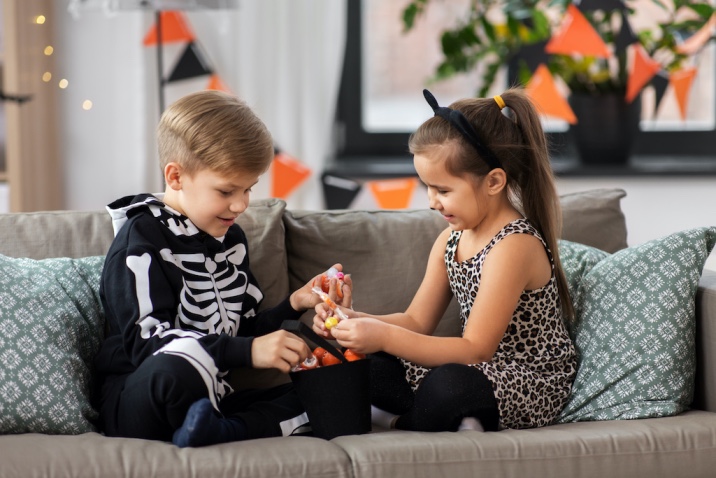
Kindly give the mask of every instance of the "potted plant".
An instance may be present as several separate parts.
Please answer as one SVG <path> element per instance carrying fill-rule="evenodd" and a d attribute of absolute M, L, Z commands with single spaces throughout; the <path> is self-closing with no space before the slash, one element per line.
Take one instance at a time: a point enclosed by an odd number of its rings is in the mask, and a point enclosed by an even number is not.
<path fill-rule="evenodd" d="M 472 0 L 466 13 L 454 26 L 442 32 L 440 39 L 443 57 L 435 72 L 433 80 L 440 80 L 481 67 L 482 73 L 477 95 L 484 98 L 501 68 L 509 64 L 513 81 L 527 85 L 539 64 L 545 64 L 552 76 L 560 78 L 569 90 L 569 100 L 577 120 L 573 127 L 576 139 L 597 132 L 598 138 L 580 151 L 583 161 L 626 161 L 633 138 L 637 132 L 641 111 L 639 94 L 627 99 L 627 87 L 629 79 L 629 45 L 636 45 L 668 75 L 689 65 L 696 52 L 682 48 L 684 41 L 710 23 L 715 10 L 708 0 L 674 0 L 670 5 L 661 0 L 650 0 L 661 16 L 635 28 L 631 24 L 638 13 L 633 0 L 580 0 Z M 602 40 L 611 54 L 605 58 L 587 55 L 551 54 L 544 50 L 561 26 L 567 12 L 576 6 Z M 429 0 L 411 0 L 404 9 L 402 21 L 406 31 L 410 30 L 428 5 Z M 622 143 L 623 153 L 616 152 L 617 146 L 607 145 L 611 150 L 607 155 L 600 148 L 605 147 L 609 136 Z M 656 81 L 663 80 L 664 76 L 655 76 Z M 621 120 L 628 121 L 630 125 L 619 124 Z M 612 132 L 605 130 L 610 126 L 614 127 Z"/>

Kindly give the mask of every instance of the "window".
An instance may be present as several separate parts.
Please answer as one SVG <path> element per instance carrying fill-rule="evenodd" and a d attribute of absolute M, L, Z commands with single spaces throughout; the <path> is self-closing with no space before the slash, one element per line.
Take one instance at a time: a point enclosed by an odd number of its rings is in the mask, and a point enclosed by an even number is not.
<path fill-rule="evenodd" d="M 337 115 L 338 147 L 336 164 L 360 161 L 384 160 L 408 161 L 407 143 L 410 132 L 429 116 L 430 112 L 422 97 L 421 89 L 428 86 L 443 105 L 458 98 L 475 95 L 478 74 L 462 75 L 445 82 L 429 85 L 425 82 L 432 74 L 441 56 L 438 40 L 441 29 L 454 23 L 455 16 L 464 11 L 470 0 L 441 0 L 430 5 L 429 15 L 421 16 L 419 25 L 406 35 L 402 33 L 401 13 L 405 3 L 374 0 L 348 0 L 346 55 Z M 715 49 L 710 44 L 708 53 L 701 56 L 698 75 L 691 92 L 699 111 L 687 121 L 681 121 L 676 112 L 676 103 L 661 105 L 659 111 L 659 121 L 644 119 L 634 147 L 634 155 L 656 161 L 660 158 L 685 158 L 712 161 L 716 156 L 716 87 Z M 544 124 L 556 157 L 573 155 L 566 123 L 549 121 Z M 646 108 L 653 107 L 654 92 L 650 89 L 645 91 L 642 101 Z M 504 76 L 494 89 L 499 93 L 507 83 Z M 671 107 L 675 112 L 662 111 L 663 106 Z"/>

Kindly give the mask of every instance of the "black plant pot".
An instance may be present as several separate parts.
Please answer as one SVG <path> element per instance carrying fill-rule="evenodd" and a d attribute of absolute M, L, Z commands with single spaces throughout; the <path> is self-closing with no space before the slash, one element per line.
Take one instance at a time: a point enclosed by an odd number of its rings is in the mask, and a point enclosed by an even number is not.
<path fill-rule="evenodd" d="M 597 95 L 577 94 L 570 95 L 569 102 L 578 120 L 577 124 L 569 126 L 574 139 L 576 148 L 582 163 L 590 165 L 609 165 L 626 164 L 630 157 L 634 141 L 640 130 L 639 125 L 641 110 L 641 97 L 637 96 L 631 103 L 627 103 L 623 95 L 614 93 Z"/>

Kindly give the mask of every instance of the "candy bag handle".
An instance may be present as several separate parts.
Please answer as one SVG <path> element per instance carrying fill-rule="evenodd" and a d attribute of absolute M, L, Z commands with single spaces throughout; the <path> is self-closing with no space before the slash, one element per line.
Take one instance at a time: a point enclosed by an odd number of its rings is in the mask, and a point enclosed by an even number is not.
<path fill-rule="evenodd" d="M 322 347 L 332 355 L 337 358 L 342 362 L 348 362 L 344 355 L 334 346 L 324 338 L 315 333 L 309 326 L 299 320 L 284 320 L 281 326 L 281 329 L 288 331 L 309 340 L 315 344 Z"/>

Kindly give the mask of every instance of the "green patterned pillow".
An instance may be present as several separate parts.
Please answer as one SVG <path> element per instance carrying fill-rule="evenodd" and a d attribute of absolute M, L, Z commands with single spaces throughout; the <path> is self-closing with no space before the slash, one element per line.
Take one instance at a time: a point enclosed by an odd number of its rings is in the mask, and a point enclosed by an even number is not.
<path fill-rule="evenodd" d="M 15 433 L 77 434 L 95 430 L 92 422 L 97 416 L 90 403 L 91 364 L 103 336 L 104 320 L 98 291 L 104 257 L 91 257 L 79 259 L 60 258 L 39 260 L 10 258 L 0 255 L 0 434 Z"/>
<path fill-rule="evenodd" d="M 645 418 L 675 415 L 687 409 L 692 401 L 695 369 L 695 295 L 704 264 L 716 240 L 716 228 L 698 228 L 677 233 L 608 255 L 585 245 L 560 243 L 560 249 L 571 291 L 576 297 L 577 320 L 572 331 L 579 357 L 579 367 L 570 399 L 557 422 Z M 579 269 L 573 262 L 583 265 Z"/>

